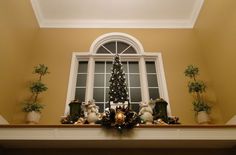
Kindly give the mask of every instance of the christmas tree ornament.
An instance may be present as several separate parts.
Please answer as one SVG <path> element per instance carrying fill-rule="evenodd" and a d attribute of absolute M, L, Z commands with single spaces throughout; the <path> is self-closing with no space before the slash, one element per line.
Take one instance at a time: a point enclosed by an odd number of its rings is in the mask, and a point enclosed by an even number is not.
<path fill-rule="evenodd" d="M 123 112 L 121 111 L 117 111 L 116 113 L 115 120 L 117 124 L 122 125 L 123 124 L 125 120 L 125 116 Z"/>

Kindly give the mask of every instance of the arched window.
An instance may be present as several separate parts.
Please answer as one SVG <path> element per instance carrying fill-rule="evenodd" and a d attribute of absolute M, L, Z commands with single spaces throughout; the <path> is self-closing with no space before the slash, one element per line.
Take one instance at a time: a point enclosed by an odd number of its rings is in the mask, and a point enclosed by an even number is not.
<path fill-rule="evenodd" d="M 112 61 L 115 54 L 119 54 L 126 74 L 126 80 L 128 87 L 129 96 L 131 105 L 131 109 L 138 112 L 140 102 L 148 102 L 150 99 L 163 98 L 169 103 L 168 97 L 161 55 L 160 53 L 150 53 L 144 52 L 142 45 L 137 39 L 127 34 L 121 33 L 108 33 L 97 38 L 91 45 L 90 52 L 86 53 L 77 52 L 73 53 L 71 67 L 65 112 L 66 115 L 69 110 L 68 104 L 74 99 L 78 99 L 84 102 L 93 99 L 99 107 L 99 111 L 102 113 L 107 106 L 109 87 L 109 80 L 111 75 Z M 168 115 L 170 115 L 170 107 L 168 104 Z"/>
<path fill-rule="evenodd" d="M 118 41 L 112 41 L 107 43 L 106 43 L 100 46 L 96 52 L 98 54 L 120 54 L 118 55 L 125 54 L 137 54 L 137 51 L 132 47 L 133 46 L 124 42 Z"/>

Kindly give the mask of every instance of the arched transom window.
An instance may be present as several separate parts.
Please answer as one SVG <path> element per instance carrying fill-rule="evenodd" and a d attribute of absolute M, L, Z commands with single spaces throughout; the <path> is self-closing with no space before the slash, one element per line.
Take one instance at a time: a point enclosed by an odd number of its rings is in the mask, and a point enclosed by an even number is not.
<path fill-rule="evenodd" d="M 121 54 L 119 55 L 124 54 L 137 54 L 136 50 L 132 47 L 133 46 L 124 42 L 118 41 L 112 41 L 107 43 L 106 43 L 100 46 L 98 50 L 95 52 L 98 54 Z"/>
<path fill-rule="evenodd" d="M 65 114 L 67 114 L 69 110 L 68 104 L 69 104 L 71 100 L 77 99 L 84 102 L 94 99 L 98 107 L 99 105 L 99 111 L 103 112 L 108 105 L 109 95 L 108 97 L 112 64 L 113 58 L 115 54 L 119 54 L 124 68 L 130 101 L 131 105 L 131 109 L 138 112 L 139 110 L 139 104 L 142 102 L 148 102 L 150 99 L 163 98 L 168 102 L 168 97 L 161 55 L 160 53 L 150 53 L 144 52 L 142 45 L 137 39 L 127 34 L 121 33 L 108 33 L 110 34 L 105 34 L 97 38 L 91 45 L 90 52 L 86 53 L 79 52 L 73 53 L 71 67 L 70 77 L 67 96 L 67 101 L 65 110 Z M 168 113 L 170 116 L 170 107 L 168 104 Z"/>

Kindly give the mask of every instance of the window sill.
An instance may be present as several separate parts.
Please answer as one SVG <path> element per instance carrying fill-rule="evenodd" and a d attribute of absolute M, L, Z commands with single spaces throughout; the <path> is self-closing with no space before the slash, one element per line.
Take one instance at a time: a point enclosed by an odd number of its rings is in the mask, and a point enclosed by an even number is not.
<path fill-rule="evenodd" d="M 236 145 L 236 126 L 234 125 L 179 125 L 163 126 L 145 125 L 139 126 L 127 132 L 121 134 L 114 130 L 106 130 L 97 125 L 0 125 L 0 146 L 8 148 L 138 148 L 209 148 L 230 148 Z"/>

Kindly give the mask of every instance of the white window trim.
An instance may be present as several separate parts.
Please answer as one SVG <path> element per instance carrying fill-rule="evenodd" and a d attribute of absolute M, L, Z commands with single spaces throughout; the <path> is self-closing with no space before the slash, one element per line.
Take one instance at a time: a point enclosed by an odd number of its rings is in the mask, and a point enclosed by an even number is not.
<path fill-rule="evenodd" d="M 73 52 L 72 56 L 70 73 L 68 86 L 66 103 L 65 110 L 65 115 L 67 115 L 69 111 L 69 103 L 74 99 L 75 95 L 76 79 L 76 75 L 78 68 L 78 61 L 82 61 L 80 60 L 85 58 L 89 61 L 88 64 L 88 75 L 86 83 L 86 87 L 85 100 L 87 101 L 91 99 L 93 99 L 93 89 L 94 75 L 94 71 L 95 59 L 107 60 L 108 58 L 107 57 L 103 55 L 103 56 L 99 55 L 97 58 L 95 55 L 89 55 L 87 51 L 87 53 L 77 52 Z M 168 115 L 169 116 L 171 116 L 171 111 L 167 88 L 166 84 L 165 73 L 164 73 L 162 57 L 161 53 L 149 53 L 145 52 L 145 54 L 141 56 L 140 55 L 139 61 L 141 87 L 142 99 L 143 101 L 147 102 L 149 101 L 147 79 L 145 62 L 145 58 L 154 57 L 156 57 L 156 67 L 158 75 L 161 78 L 158 78 L 159 87 L 160 97 L 167 101 L 169 103 L 167 107 Z"/>
<path fill-rule="evenodd" d="M 157 73 L 160 78 L 158 78 L 159 88 L 160 97 L 167 101 L 169 103 L 167 107 L 168 116 L 171 116 L 171 111 L 166 82 L 163 64 L 161 52 L 144 52 L 143 48 L 141 44 L 138 40 L 131 36 L 123 33 L 110 33 L 101 36 L 96 39 L 91 46 L 90 52 L 73 52 L 72 55 L 70 72 L 69 79 L 65 109 L 65 115 L 69 115 L 69 103 L 74 100 L 77 74 L 78 66 L 78 61 L 84 60 L 84 59 L 88 60 L 88 66 L 87 70 L 88 70 L 87 74 L 88 74 L 86 83 L 85 102 L 89 100 L 93 99 L 94 72 L 95 64 L 95 60 L 108 60 L 113 57 L 112 55 L 102 54 L 96 54 L 95 52 L 101 45 L 110 41 L 118 40 L 131 44 L 135 49 L 139 53 L 135 54 L 127 54 L 121 55 L 121 60 L 124 55 L 126 59 L 131 59 L 133 58 L 138 59 L 140 71 L 140 79 L 141 89 L 142 101 L 147 102 L 149 101 L 148 84 L 146 79 L 147 79 L 145 60 L 146 59 L 150 58 L 155 61 Z"/>
<path fill-rule="evenodd" d="M 108 42 L 116 40 L 117 41 L 125 42 L 133 46 L 133 47 L 138 53 L 139 54 L 143 54 L 144 52 L 143 46 L 142 45 L 139 41 L 139 40 L 130 35 L 123 33 L 117 32 L 114 32 L 110 33 L 104 34 L 99 37 L 95 40 L 94 41 L 91 46 L 90 49 L 90 54 L 96 54 L 96 52 L 100 46 Z"/>

